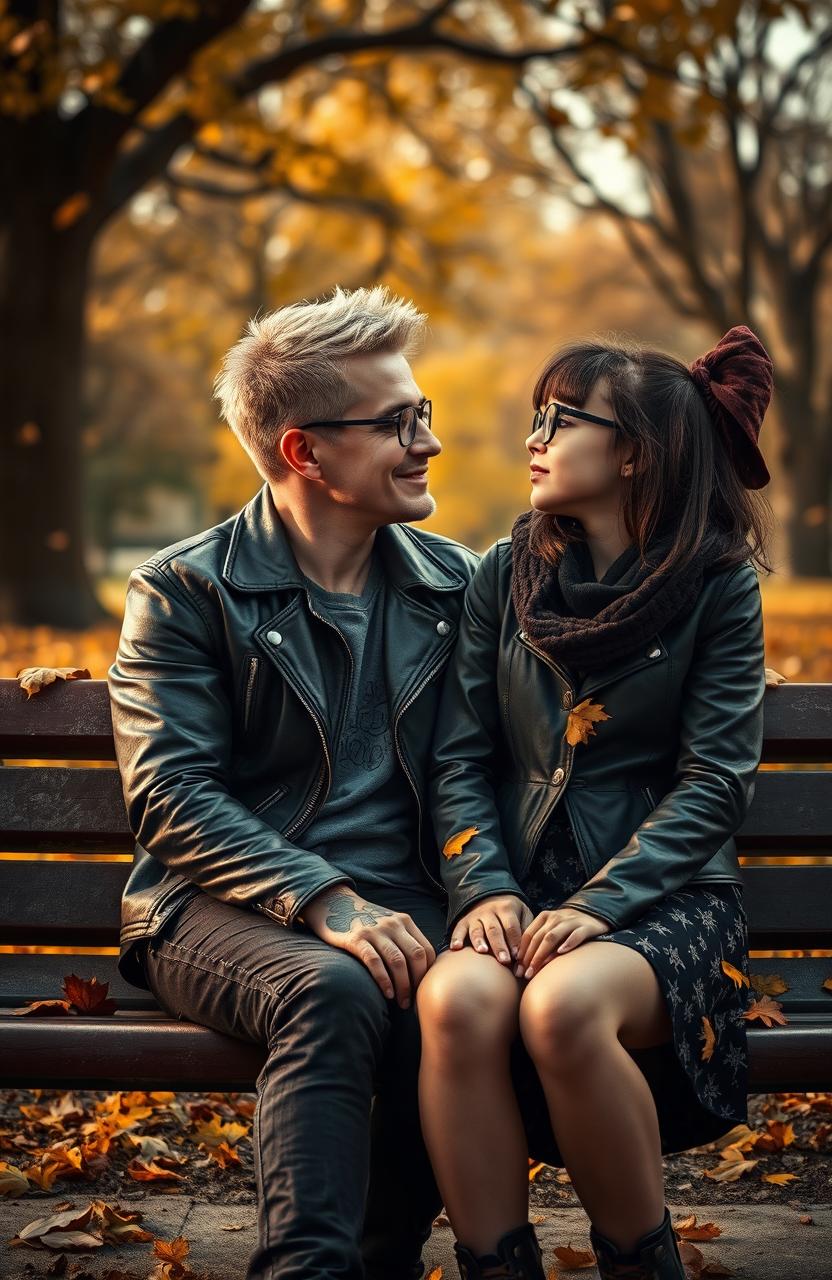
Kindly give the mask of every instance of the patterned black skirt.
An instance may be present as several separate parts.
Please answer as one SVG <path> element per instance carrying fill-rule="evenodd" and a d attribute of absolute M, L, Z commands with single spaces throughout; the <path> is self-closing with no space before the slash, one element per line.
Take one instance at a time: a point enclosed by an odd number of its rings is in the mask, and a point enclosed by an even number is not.
<path fill-rule="evenodd" d="M 749 1070 L 745 1012 L 751 1002 L 748 986 L 738 986 L 721 968 L 724 959 L 748 978 L 747 923 L 741 886 L 716 882 L 691 886 L 668 895 L 629 926 L 599 935 L 592 941 L 608 941 L 637 949 L 653 966 L 672 1021 L 672 1040 L 665 1044 L 628 1051 L 645 1075 L 656 1105 L 663 1155 L 683 1151 L 716 1140 L 736 1125 L 748 1122 L 747 1102 Z M 535 911 L 556 908 L 587 880 L 567 815 L 559 805 L 541 838 L 532 864 L 520 884 Z M 537 1073 L 519 1035 L 512 1046 L 512 1073 L 532 1158 L 557 1166 L 564 1166 L 551 1126 L 545 1098 Z M 706 1045 L 705 1016 L 713 1029 L 714 1043 L 707 1060 L 702 1057 Z"/>

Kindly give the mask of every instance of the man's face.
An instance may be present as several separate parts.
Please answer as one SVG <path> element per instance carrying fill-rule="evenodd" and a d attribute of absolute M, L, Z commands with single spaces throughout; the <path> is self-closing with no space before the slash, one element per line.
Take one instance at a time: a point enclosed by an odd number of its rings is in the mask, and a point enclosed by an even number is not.
<path fill-rule="evenodd" d="M 437 504 L 428 490 L 428 462 L 442 450 L 436 435 L 419 419 L 414 440 L 407 449 L 399 443 L 395 422 L 335 428 L 330 435 L 310 429 L 308 434 L 320 468 L 321 480 L 333 502 L 360 509 L 378 525 L 427 519 L 435 510 Z M 345 374 L 355 391 L 355 400 L 343 413 L 344 420 L 385 417 L 408 405 L 417 407 L 424 398 L 406 358 L 399 352 L 355 356 L 345 362 Z"/>

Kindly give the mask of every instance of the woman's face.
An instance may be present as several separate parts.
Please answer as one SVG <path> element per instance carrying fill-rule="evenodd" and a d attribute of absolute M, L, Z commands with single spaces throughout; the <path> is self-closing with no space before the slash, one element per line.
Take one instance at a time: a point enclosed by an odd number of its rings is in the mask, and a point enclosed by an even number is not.
<path fill-rule="evenodd" d="M 556 433 L 548 446 L 543 445 L 543 427 L 527 437 L 525 442 L 530 454 L 531 504 L 533 508 L 550 514 L 582 518 L 588 510 L 619 506 L 623 469 L 628 470 L 627 455 L 617 443 L 617 435 L 612 428 L 562 414 Z M 602 378 L 595 383 L 581 408 L 602 417 L 613 419 L 606 380 Z"/>

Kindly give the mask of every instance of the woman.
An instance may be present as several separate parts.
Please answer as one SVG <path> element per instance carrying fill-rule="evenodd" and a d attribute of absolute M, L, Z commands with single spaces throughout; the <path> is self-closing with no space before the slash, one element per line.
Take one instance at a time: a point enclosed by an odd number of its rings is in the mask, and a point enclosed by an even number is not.
<path fill-rule="evenodd" d="M 540 1248 L 528 1216 L 528 1157 L 565 1167 L 590 1220 L 590 1236 L 602 1278 L 683 1280 L 684 1273 L 664 1197 L 661 1156 L 714 1140 L 747 1118 L 747 925 L 735 841 L 753 794 L 763 735 L 764 655 L 757 565 L 766 570 L 771 508 L 756 491 L 770 479 L 756 441 L 772 390 L 772 362 L 752 331 L 739 325 L 691 366 L 655 350 L 596 342 L 574 344 L 553 355 L 537 383 L 531 436 L 531 508 L 486 552 L 468 589 L 455 656 L 447 675 L 435 739 L 431 799 L 450 911 L 445 940 L 416 994 L 423 1043 L 419 1087 L 423 1131 L 456 1239 L 455 1253 L 462 1277 L 544 1277 Z"/>

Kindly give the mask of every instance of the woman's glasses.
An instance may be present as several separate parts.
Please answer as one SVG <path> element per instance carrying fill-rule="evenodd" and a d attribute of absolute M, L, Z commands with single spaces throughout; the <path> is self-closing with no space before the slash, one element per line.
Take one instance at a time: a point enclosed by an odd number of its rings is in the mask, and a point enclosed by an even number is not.
<path fill-rule="evenodd" d="M 614 428 L 619 425 L 613 420 L 599 416 L 560 402 L 553 401 L 543 411 L 537 410 L 534 415 L 532 425 L 532 435 L 543 427 L 543 444 L 548 445 L 553 438 L 564 416 L 575 418 Z"/>
<path fill-rule="evenodd" d="M 361 419 L 324 420 L 299 424 L 299 429 L 319 427 L 337 427 L 359 425 L 382 425 L 395 423 L 399 442 L 406 449 L 413 443 L 420 419 L 430 430 L 432 414 L 432 401 L 424 398 L 418 407 L 409 405 L 402 408 L 394 414 L 381 417 Z"/>

